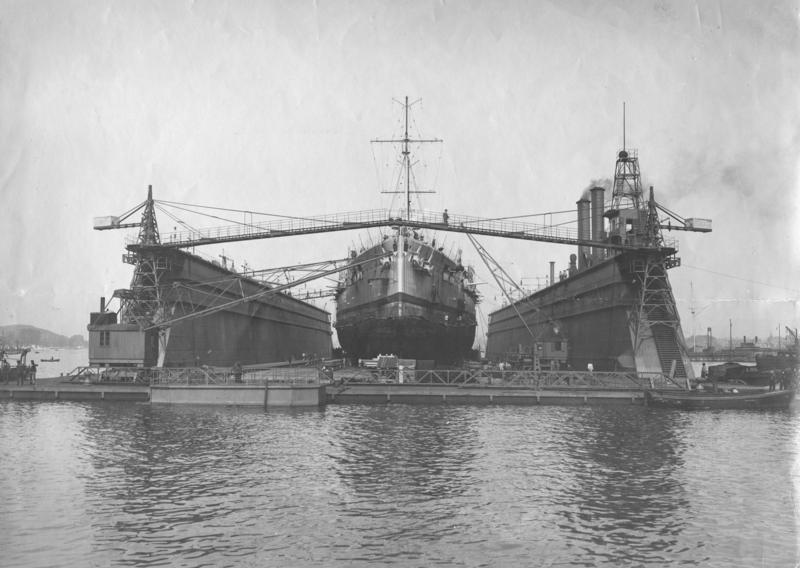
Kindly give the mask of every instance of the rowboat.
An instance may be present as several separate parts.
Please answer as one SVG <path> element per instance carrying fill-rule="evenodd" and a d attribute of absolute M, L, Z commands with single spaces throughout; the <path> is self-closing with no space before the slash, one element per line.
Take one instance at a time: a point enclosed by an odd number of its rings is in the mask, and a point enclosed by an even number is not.
<path fill-rule="evenodd" d="M 649 390 L 645 391 L 645 401 L 648 406 L 686 409 L 741 409 L 764 408 L 787 408 L 793 399 L 795 392 L 794 388 L 786 390 L 749 392 L 680 391 L 673 392 Z"/>

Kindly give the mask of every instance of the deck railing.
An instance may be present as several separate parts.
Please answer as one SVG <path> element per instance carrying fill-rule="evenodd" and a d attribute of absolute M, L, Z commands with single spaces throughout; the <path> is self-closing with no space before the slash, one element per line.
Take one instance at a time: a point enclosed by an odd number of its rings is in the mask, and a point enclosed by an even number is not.
<path fill-rule="evenodd" d="M 434 369 L 430 370 L 345 368 L 334 372 L 332 366 L 309 366 L 244 369 L 239 377 L 227 368 L 202 366 L 173 368 L 79 367 L 66 378 L 71 382 L 91 384 L 100 383 L 120 383 L 150 385 L 253 385 L 282 384 L 299 385 L 338 384 L 399 384 L 411 385 L 490 386 L 516 388 L 562 388 L 659 389 L 685 386 L 661 373 L 562 371 L 501 370 L 492 368 L 470 369 Z"/>
<path fill-rule="evenodd" d="M 193 367 L 189 368 L 167 368 L 155 370 L 150 384 L 157 385 L 255 385 L 263 386 L 267 384 L 320 384 L 325 378 L 324 372 L 314 367 L 299 367 L 243 370 L 240 376 L 227 369 Z"/>
<path fill-rule="evenodd" d="M 602 248 L 621 249 L 627 246 L 608 243 L 593 242 L 589 238 L 579 240 L 577 229 L 558 224 L 536 223 L 520 219 L 506 218 L 484 218 L 453 213 L 445 217 L 441 211 L 412 210 L 410 218 L 403 212 L 384 209 L 366 210 L 306 217 L 281 217 L 264 221 L 165 233 L 161 234 L 161 244 L 166 247 L 187 248 L 206 244 L 270 238 L 385 226 L 402 225 L 414 228 L 447 231 L 576 245 L 581 243 Z M 131 235 L 125 244 L 136 245 L 138 240 Z M 670 240 L 665 239 L 665 246 L 677 246 Z"/>
<path fill-rule="evenodd" d="M 536 388 L 553 388 L 572 387 L 638 389 L 667 388 L 679 386 L 677 382 L 670 379 L 662 373 L 561 371 L 498 370 L 494 369 L 433 370 L 363 369 L 349 369 L 341 372 L 336 381 L 342 384 L 408 384 L 515 387 Z"/>

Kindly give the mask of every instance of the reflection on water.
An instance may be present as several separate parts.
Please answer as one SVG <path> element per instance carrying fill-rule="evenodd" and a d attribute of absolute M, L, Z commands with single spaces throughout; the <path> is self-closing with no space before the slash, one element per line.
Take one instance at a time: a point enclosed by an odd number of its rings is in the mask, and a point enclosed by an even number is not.
<path fill-rule="evenodd" d="M 324 410 L 264 411 L 238 408 L 178 407 L 123 404 L 16 403 L 0 403 L 0 448 L 5 472 L 0 478 L 0 564 L 14 566 L 90 565 L 178 566 L 362 566 L 392 563 L 403 566 L 520 566 L 661 566 L 677 563 L 700 566 L 794 566 L 798 559 L 792 476 L 800 421 L 794 412 L 673 412 L 634 407 L 612 408 L 409 406 L 331 406 Z"/>
<path fill-rule="evenodd" d="M 565 508 L 562 528 L 573 533 L 575 540 L 582 541 L 584 550 L 596 560 L 598 556 L 611 564 L 618 558 L 623 557 L 637 564 L 665 564 L 674 556 L 680 543 L 679 532 L 685 521 L 684 513 L 690 502 L 676 475 L 683 465 L 683 442 L 675 432 L 686 428 L 686 415 L 674 413 L 632 412 L 626 409 L 590 409 L 579 416 L 569 435 L 572 439 L 567 443 L 575 472 L 573 484 L 565 495 L 574 505 Z"/>

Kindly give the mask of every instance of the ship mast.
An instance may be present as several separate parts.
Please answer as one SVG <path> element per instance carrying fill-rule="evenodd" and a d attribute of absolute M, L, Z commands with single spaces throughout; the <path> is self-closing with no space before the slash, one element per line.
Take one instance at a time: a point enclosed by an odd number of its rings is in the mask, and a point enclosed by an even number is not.
<path fill-rule="evenodd" d="M 410 152 L 408 148 L 409 141 L 408 126 L 408 109 L 409 111 L 408 96 L 405 97 L 404 114 L 404 127 L 403 150 L 403 158 L 406 169 L 406 186 L 405 190 L 406 198 L 406 219 L 410 220 L 411 216 L 410 180 L 411 174 L 411 169 Z"/>
<path fill-rule="evenodd" d="M 404 187 L 400 190 L 400 184 L 393 190 L 385 190 L 381 193 L 405 194 L 405 219 L 411 220 L 411 195 L 419 193 L 434 193 L 434 190 L 427 190 L 416 188 L 412 188 L 412 157 L 410 148 L 410 144 L 435 143 L 441 143 L 442 139 L 412 139 L 409 134 L 409 110 L 415 104 L 421 101 L 420 99 L 410 103 L 407 95 L 402 103 L 404 111 L 404 131 L 402 139 L 378 139 L 370 141 L 373 143 L 388 143 L 401 144 L 401 177 L 404 173 L 405 180 Z"/>

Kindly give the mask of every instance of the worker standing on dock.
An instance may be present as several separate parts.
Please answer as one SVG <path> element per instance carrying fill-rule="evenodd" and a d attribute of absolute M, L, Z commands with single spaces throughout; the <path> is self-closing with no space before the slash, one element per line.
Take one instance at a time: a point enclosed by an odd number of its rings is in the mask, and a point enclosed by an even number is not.
<path fill-rule="evenodd" d="M 701 379 L 701 380 L 705 381 L 708 376 L 708 370 L 705 363 L 702 364 L 700 375 Z"/>
<path fill-rule="evenodd" d="M 36 378 L 37 366 L 34 360 L 32 360 L 31 359 L 29 376 L 30 384 L 34 385 L 35 383 Z"/>
<path fill-rule="evenodd" d="M 448 211 L 449 210 L 445 209 L 442 216 L 444 225 L 448 225 L 449 218 Z"/>
<path fill-rule="evenodd" d="M 21 358 L 17 361 L 16 372 L 17 386 L 23 386 L 25 377 L 27 371 L 27 367 L 23 363 Z"/>
<path fill-rule="evenodd" d="M 236 361 L 233 366 L 232 371 L 235 383 L 242 383 L 242 376 L 243 370 L 241 365 L 239 361 Z"/>

